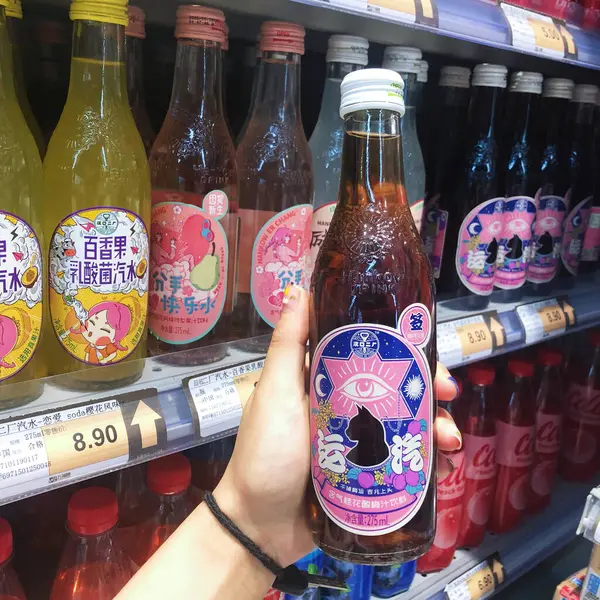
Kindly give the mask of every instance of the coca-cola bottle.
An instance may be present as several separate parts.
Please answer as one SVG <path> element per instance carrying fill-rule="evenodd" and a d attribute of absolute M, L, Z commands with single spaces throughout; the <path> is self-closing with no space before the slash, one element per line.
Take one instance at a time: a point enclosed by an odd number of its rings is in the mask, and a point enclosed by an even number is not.
<path fill-rule="evenodd" d="M 463 507 L 459 537 L 457 541 L 457 547 L 474 547 L 479 545 L 484 538 L 495 491 L 496 477 L 496 446 L 495 391 L 493 387 L 495 378 L 495 370 L 490 363 L 478 363 L 468 367 L 467 372 L 468 380 L 465 384 L 461 401 L 464 407 L 466 417 L 461 430 L 463 439 L 465 488 L 463 499 Z"/>
<path fill-rule="evenodd" d="M 404 113 L 403 82 L 399 74 L 385 69 L 365 69 L 348 74 L 343 81 L 340 114 L 345 120 L 339 200 L 312 277 L 310 307 L 310 433 L 312 452 L 312 485 L 307 486 L 310 518 L 315 543 L 327 553 L 342 560 L 374 564 L 392 564 L 415 559 L 429 549 L 435 533 L 435 444 L 432 433 L 434 406 L 432 379 L 435 369 L 435 299 L 430 267 L 408 207 L 403 181 L 400 119 Z"/>
<path fill-rule="evenodd" d="M 559 350 L 552 348 L 543 348 L 538 351 L 538 363 L 541 369 L 539 385 L 536 400 L 536 430 L 533 465 L 531 475 L 531 485 L 529 503 L 529 511 L 536 512 L 548 505 L 557 470 L 561 440 L 563 413 L 563 395 L 564 391 L 561 370 L 563 357 Z"/>
<path fill-rule="evenodd" d="M 600 330 L 594 330 L 589 333 L 589 342 L 591 346 L 591 352 L 585 359 L 576 357 L 571 360 L 565 405 L 565 415 L 563 431 L 563 440 L 559 465 L 559 473 L 563 479 L 571 481 L 588 481 L 598 469 L 600 430 Z"/>
<path fill-rule="evenodd" d="M 534 365 L 530 361 L 513 359 L 508 361 L 509 380 L 505 387 L 496 425 L 497 429 L 497 445 L 496 458 L 498 466 L 497 484 L 488 529 L 495 533 L 503 533 L 517 525 L 526 512 L 532 462 L 533 464 L 536 415 L 535 397 L 532 387 L 532 378 L 534 374 Z"/>

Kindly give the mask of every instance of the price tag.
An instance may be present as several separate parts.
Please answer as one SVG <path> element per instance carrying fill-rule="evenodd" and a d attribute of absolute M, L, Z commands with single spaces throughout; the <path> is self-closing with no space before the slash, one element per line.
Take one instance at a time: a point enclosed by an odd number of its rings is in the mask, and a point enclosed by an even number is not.
<path fill-rule="evenodd" d="M 561 335 L 570 327 L 576 324 L 576 319 L 574 310 L 566 298 L 552 298 L 545 300 L 523 305 L 517 307 L 516 311 L 525 333 L 525 340 L 527 344 L 536 343 L 546 338 Z"/>
<path fill-rule="evenodd" d="M 504 568 L 497 552 L 468 571 L 446 586 L 444 590 L 446 596 L 448 600 L 482 600 L 491 596 L 495 591 L 497 587 L 503 583 L 505 576 Z"/>
<path fill-rule="evenodd" d="M 245 363 L 212 373 L 184 380 L 184 385 L 193 417 L 196 435 L 201 438 L 206 438 L 237 428 L 239 425 L 243 408 L 256 386 L 264 365 L 264 360 L 260 360 L 249 363 Z"/>
<path fill-rule="evenodd" d="M 367 0 L 367 11 L 381 15 L 391 20 L 414 24 L 417 23 L 429 25 L 434 27 L 438 27 L 438 16 L 436 0 Z"/>

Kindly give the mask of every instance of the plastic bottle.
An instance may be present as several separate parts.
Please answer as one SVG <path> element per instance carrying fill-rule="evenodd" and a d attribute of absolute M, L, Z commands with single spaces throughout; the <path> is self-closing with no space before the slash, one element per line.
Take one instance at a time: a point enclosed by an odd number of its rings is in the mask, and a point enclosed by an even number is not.
<path fill-rule="evenodd" d="M 526 513 L 534 452 L 536 413 L 535 397 L 532 387 L 532 378 L 534 374 L 534 366 L 530 361 L 513 359 L 508 362 L 510 378 L 505 391 L 506 395 L 499 411 L 497 422 L 497 447 L 496 456 L 498 467 L 496 491 L 488 528 L 492 533 L 504 533 L 518 524 Z"/>
<path fill-rule="evenodd" d="M 389 46 L 384 50 L 383 68 L 395 71 L 401 75 L 404 82 L 404 99 L 406 110 L 401 122 L 402 154 L 404 182 L 409 206 L 418 231 L 421 231 L 425 194 L 425 168 L 423 155 L 417 131 L 417 104 L 419 97 L 419 89 L 417 78 L 420 71 L 422 54 L 419 49 L 399 46 Z"/>
<path fill-rule="evenodd" d="M 300 63 L 304 50 L 304 28 L 295 24 L 270 21 L 261 25 L 261 55 L 254 108 L 247 128 L 237 148 L 237 161 L 240 184 L 240 258 L 238 266 L 236 319 L 239 337 L 251 337 L 270 333 L 279 319 L 285 288 L 289 282 L 306 287 L 305 268 L 310 252 L 310 239 L 313 187 L 310 150 L 303 130 L 300 108 Z M 253 350 L 265 350 L 268 339 L 248 343 Z"/>
<path fill-rule="evenodd" d="M 465 386 L 461 400 L 465 411 L 465 421 L 461 431 L 463 440 L 465 488 L 461 521 L 457 543 L 457 547 L 475 547 L 483 542 L 495 492 L 497 471 L 496 458 L 496 423 L 495 404 L 497 400 L 494 388 L 495 372 L 492 364 L 481 362 L 467 367 L 468 381 Z"/>
<path fill-rule="evenodd" d="M 120 545 L 114 534 L 118 515 L 117 500 L 115 494 L 106 488 L 91 487 L 75 492 L 69 503 L 67 525 L 70 536 L 62 555 L 58 571 L 52 587 L 50 600 L 112 600 L 135 573 L 135 567 Z"/>
<path fill-rule="evenodd" d="M 408 591 L 413 581 L 416 571 L 417 561 L 408 561 L 410 562 L 381 567 L 375 567 L 373 574 L 372 595 L 381 598 L 389 598 Z"/>
<path fill-rule="evenodd" d="M 529 511 L 536 512 L 548 506 L 555 479 L 557 468 L 562 436 L 564 390 L 561 370 L 563 359 L 562 353 L 558 349 L 548 348 L 541 348 L 538 352 L 537 362 L 541 369 L 541 375 L 536 397 L 536 432 L 529 504 Z"/>
<path fill-rule="evenodd" d="M 138 528 L 144 517 L 143 513 L 144 501 L 148 493 L 145 481 L 145 465 L 136 465 L 118 471 L 115 492 L 117 497 L 119 520 L 117 534 L 121 546 L 129 556 L 133 556 L 138 540 Z"/>
<path fill-rule="evenodd" d="M 349 592 L 346 592 L 324 588 L 320 589 L 320 600 L 369 600 L 371 595 L 374 567 L 361 564 L 354 564 L 337 560 L 325 554 L 324 558 L 323 575 L 330 577 L 336 577 L 344 580 L 349 588 Z"/>
<path fill-rule="evenodd" d="M 44 164 L 45 190 L 44 230 L 49 250 L 48 259 L 50 316 L 45 346 L 45 357 L 51 374 L 75 372 L 61 379 L 63 384 L 84 389 L 113 388 L 116 383 L 133 381 L 142 373 L 143 363 L 133 361 L 146 357 L 146 327 L 149 265 L 150 179 L 145 151 L 130 110 L 127 96 L 124 56 L 124 29 L 128 22 L 126 0 L 116 0 L 108 4 L 100 0 L 72 0 L 70 12 L 74 27 L 69 95 L 60 120 L 50 142 Z M 109 369 L 91 368 L 124 362 Z"/>
<path fill-rule="evenodd" d="M 25 595 L 12 565 L 13 543 L 12 531 L 9 522 L 0 517 L 0 600 L 25 600 Z"/>
<path fill-rule="evenodd" d="M 301 570 L 309 573 L 310 574 L 322 574 L 325 556 L 319 549 L 314 549 L 313 551 L 295 563 L 296 566 Z M 309 588 L 299 597 L 288 594 L 283 595 L 285 600 L 295 600 L 295 598 L 299 598 L 302 600 L 318 600 L 319 596 L 319 588 Z"/>

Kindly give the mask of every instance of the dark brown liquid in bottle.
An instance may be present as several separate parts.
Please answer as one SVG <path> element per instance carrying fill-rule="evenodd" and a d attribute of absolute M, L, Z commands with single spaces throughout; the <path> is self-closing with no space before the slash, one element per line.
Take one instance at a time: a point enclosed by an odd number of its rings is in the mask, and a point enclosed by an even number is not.
<path fill-rule="evenodd" d="M 401 143 L 398 113 L 385 110 L 369 110 L 351 113 L 346 118 L 339 200 L 329 231 L 317 259 L 311 285 L 310 344 L 312 358 L 319 341 L 334 329 L 355 323 L 378 324 L 396 328 L 403 309 L 413 303 L 423 303 L 428 309 L 435 324 L 435 300 L 430 267 L 409 210 L 402 176 Z M 308 487 L 309 514 L 315 542 L 328 554 L 341 560 L 370 564 L 389 564 L 411 560 L 423 554 L 430 547 L 435 531 L 435 465 L 422 506 L 411 520 L 400 529 L 384 535 L 359 535 L 345 530 L 332 521 L 321 508 L 311 481 Z M 361 455 L 358 464 L 377 464 L 381 438 L 368 410 L 360 411 L 352 421 L 351 439 L 359 441 Z M 434 327 L 424 352 L 434 377 L 436 352 Z"/>

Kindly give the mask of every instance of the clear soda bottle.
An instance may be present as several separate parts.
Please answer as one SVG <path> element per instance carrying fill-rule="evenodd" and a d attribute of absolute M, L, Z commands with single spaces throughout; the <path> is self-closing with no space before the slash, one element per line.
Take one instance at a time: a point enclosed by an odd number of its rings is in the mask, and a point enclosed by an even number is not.
<path fill-rule="evenodd" d="M 0 517 L 0 600 L 25 600 L 25 595 L 12 565 L 13 545 L 13 539 L 12 532 L 9 522 Z"/>

